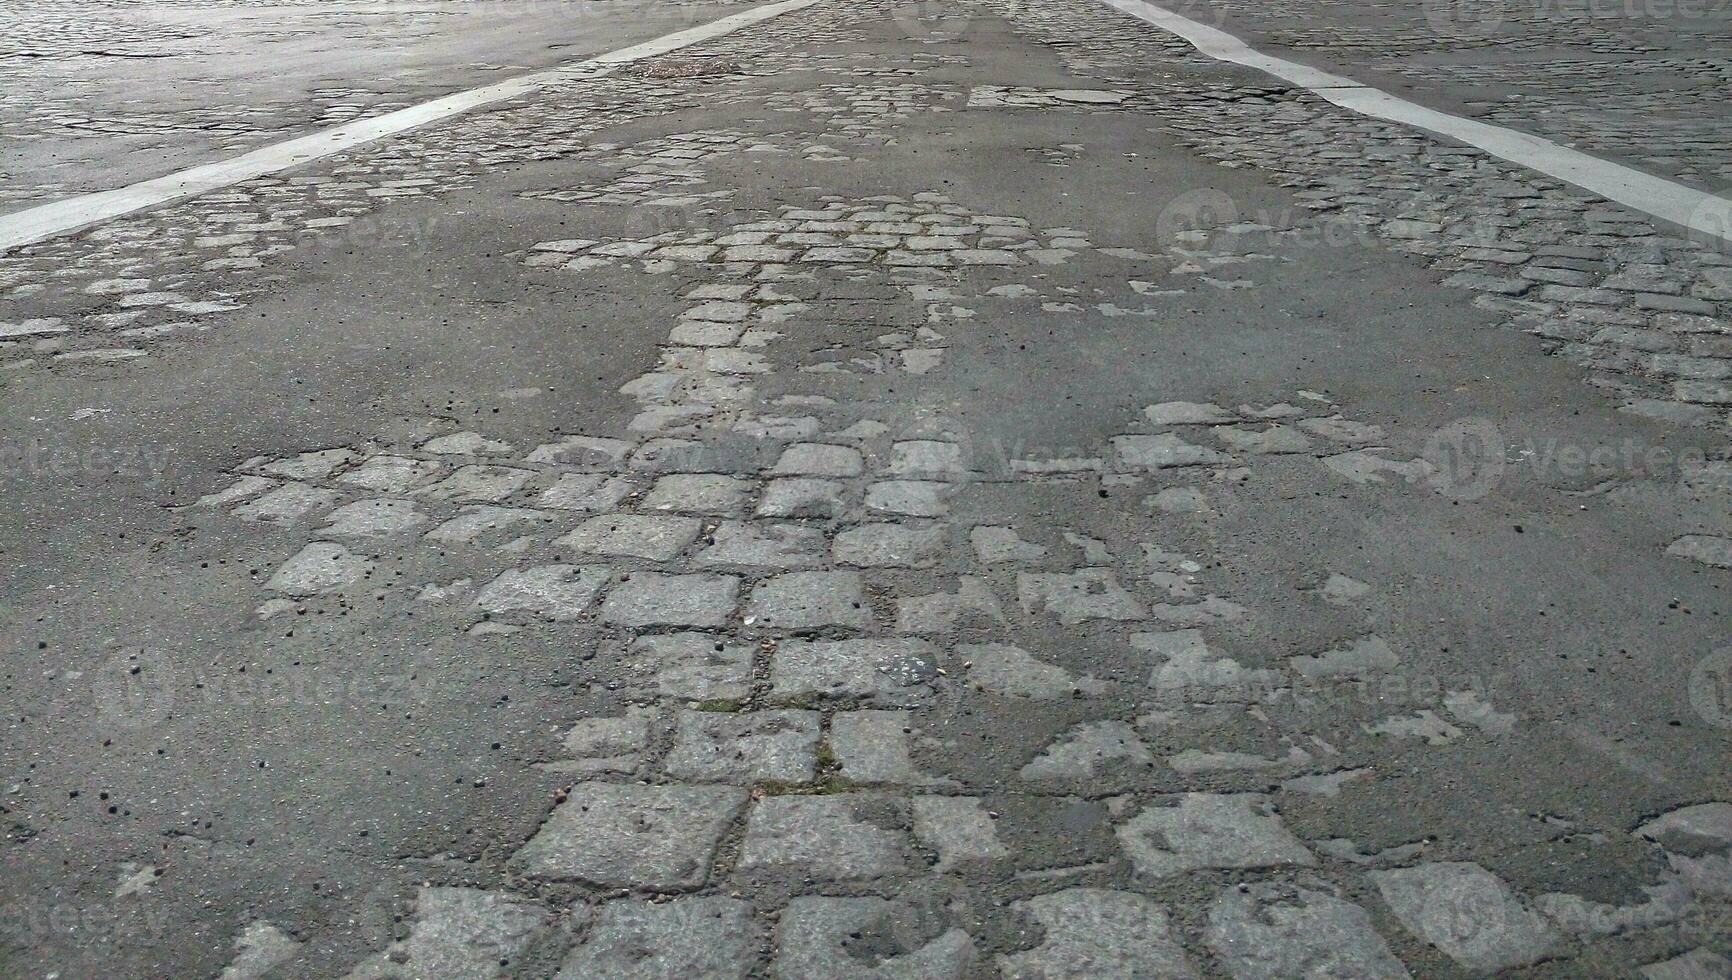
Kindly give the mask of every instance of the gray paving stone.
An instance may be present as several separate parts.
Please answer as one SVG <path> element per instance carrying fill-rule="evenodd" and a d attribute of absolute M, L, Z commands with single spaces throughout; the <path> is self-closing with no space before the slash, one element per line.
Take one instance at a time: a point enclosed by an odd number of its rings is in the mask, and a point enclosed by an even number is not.
<path fill-rule="evenodd" d="M 837 641 L 790 640 L 780 645 L 772 660 L 770 676 L 772 697 L 782 700 L 816 696 L 846 699 L 861 699 L 889 707 L 918 705 L 930 692 L 930 684 L 936 676 L 937 651 L 930 643 L 913 639 L 864 639 Z"/>
<path fill-rule="evenodd" d="M 1666 554 L 1720 568 L 1732 568 L 1732 538 L 1710 535 L 1684 535 L 1668 546 Z"/>
<path fill-rule="evenodd" d="M 1643 980 L 1732 980 L 1732 961 L 1715 953 L 1705 947 L 1699 947 L 1684 954 L 1642 967 L 1640 972 Z"/>
<path fill-rule="evenodd" d="M 925 517 L 942 517 L 948 512 L 947 495 L 951 488 L 949 484 L 932 481 L 897 480 L 874 483 L 867 488 L 865 500 L 867 509 L 873 513 Z"/>
<path fill-rule="evenodd" d="M 533 509 L 501 507 L 490 505 L 467 505 L 454 517 L 437 525 L 425 535 L 425 540 L 445 544 L 472 544 L 485 538 L 494 538 L 518 534 L 534 525 L 551 523 L 553 515 Z"/>
<path fill-rule="evenodd" d="M 807 518 L 835 518 L 844 512 L 843 485 L 837 481 L 811 478 L 784 478 L 771 481 L 766 488 L 756 513 L 762 517 Z"/>
<path fill-rule="evenodd" d="M 359 457 L 354 451 L 346 448 L 333 448 L 303 453 L 268 463 L 259 468 L 262 473 L 289 480 L 306 481 L 327 479 L 334 473 Z"/>
<path fill-rule="evenodd" d="M 707 633 L 686 632 L 642 637 L 632 643 L 629 653 L 633 661 L 647 666 L 655 672 L 657 690 L 663 695 L 699 701 L 714 700 L 743 700 L 749 695 L 753 664 L 753 648 L 750 644 L 729 642 L 720 636 Z"/>
<path fill-rule="evenodd" d="M 791 261 L 798 254 L 796 250 L 764 244 L 735 246 L 724 250 L 722 259 L 729 262 L 742 262 L 783 263 Z"/>
<path fill-rule="evenodd" d="M 734 576 L 707 574 L 674 575 L 644 572 L 637 572 L 615 586 L 603 604 L 601 615 L 605 622 L 628 627 L 666 626 L 719 627 L 727 623 L 736 605 L 740 579 Z"/>
<path fill-rule="evenodd" d="M 991 249 L 961 249 L 950 253 L 952 258 L 961 265 L 978 266 L 1003 266 L 1020 265 L 1023 261 L 1014 252 Z"/>
<path fill-rule="evenodd" d="M 1172 930 L 1166 909 L 1141 895 L 1091 888 L 1074 888 L 1014 903 L 1010 908 L 1037 921 L 1045 933 L 1041 945 L 1025 952 L 998 956 L 998 964 L 1004 980 L 1146 980 L 1150 978 L 1193 978 L 1199 975 Z"/>
<path fill-rule="evenodd" d="M 1665 813 L 1638 826 L 1635 831 L 1637 836 L 1657 843 L 1670 852 L 1681 854 L 1703 851 L 1732 850 L 1732 803 L 1720 801 L 1689 805 Z"/>
<path fill-rule="evenodd" d="M 847 571 L 806 571 L 779 575 L 759 584 L 752 593 L 745 615 L 749 624 L 768 629 L 803 630 L 834 626 L 868 631 L 874 626 L 874 617 L 865 595 L 860 574 Z"/>
<path fill-rule="evenodd" d="M 824 880 L 867 880 L 902 870 L 906 862 L 905 834 L 880 825 L 895 816 L 887 798 L 869 794 L 767 796 L 757 802 L 749 815 L 739 861 L 740 870 L 775 869 L 790 870 Z"/>
<path fill-rule="evenodd" d="M 1732 405 L 1732 382 L 1713 380 L 1681 380 L 1673 383 L 1673 396 L 1679 400 L 1690 403 L 1718 406 Z"/>
<path fill-rule="evenodd" d="M 339 475 L 336 482 L 362 489 L 385 493 L 406 493 L 420 486 L 442 471 L 443 465 L 438 462 L 391 455 L 378 455 L 367 458 L 361 465 Z"/>
<path fill-rule="evenodd" d="M 1123 721 L 1106 720 L 1080 724 L 1066 733 L 1020 770 L 1020 777 L 1026 781 L 1095 779 L 1113 763 L 1146 769 L 1154 763 L 1154 757 L 1132 727 Z"/>
<path fill-rule="evenodd" d="M 1211 511 L 1207 500 L 1199 489 L 1192 487 L 1169 487 L 1143 499 L 1145 508 L 1159 510 L 1166 513 L 1194 514 Z"/>
<path fill-rule="evenodd" d="M 811 980 L 815 978 L 858 978 L 862 980 L 961 980 L 975 963 L 976 954 L 971 936 L 959 928 L 950 928 L 931 938 L 910 924 L 911 910 L 878 897 L 802 897 L 793 899 L 782 914 L 776 933 L 777 952 L 772 973 L 779 980 Z"/>
<path fill-rule="evenodd" d="M 1235 414 L 1212 403 L 1200 403 L 1181 401 L 1174 401 L 1148 406 L 1143 411 L 1144 417 L 1150 422 L 1157 425 L 1181 425 L 1190 424 L 1213 425 L 1233 423 L 1240 419 Z"/>
<path fill-rule="evenodd" d="M 1339 648 L 1329 650 L 1314 656 L 1298 656 L 1288 659 L 1292 668 L 1306 678 L 1317 679 L 1363 678 L 1393 670 L 1400 666 L 1400 659 L 1380 636 L 1369 635 L 1353 641 Z"/>
<path fill-rule="evenodd" d="M 893 443 L 887 471 L 892 475 L 907 480 L 964 480 L 972 475 L 965 462 L 962 447 L 955 443 L 931 440 L 911 440 Z"/>
<path fill-rule="evenodd" d="M 371 559 L 351 552 L 342 545 L 332 542 L 311 542 L 280 566 L 266 583 L 267 588 L 290 595 L 309 596 L 338 592 L 363 580 L 375 567 Z"/>
<path fill-rule="evenodd" d="M 302 944 L 296 941 L 287 933 L 269 922 L 255 921 L 248 924 L 234 942 L 236 954 L 220 975 L 218 980 L 261 980 L 282 964 L 294 958 L 302 950 Z"/>
<path fill-rule="evenodd" d="M 1072 573 L 1017 573 L 1017 587 L 1020 603 L 1025 613 L 1032 615 L 1044 612 L 1054 615 L 1065 625 L 1070 626 L 1092 619 L 1131 621 L 1147 618 L 1148 609 L 1120 585 L 1114 572 L 1108 568 L 1081 568 Z"/>
<path fill-rule="evenodd" d="M 1441 950 L 1465 969 L 1478 973 L 1489 973 L 1534 963 L 1561 950 L 1563 937 L 1540 915 L 1526 906 L 1503 880 L 1475 863 L 1441 862 L 1406 868 L 1371 872 L 1369 876 L 1398 920 L 1413 934 Z"/>
<path fill-rule="evenodd" d="M 588 470 L 618 470 L 625 457 L 635 447 L 632 442 L 616 439 L 574 435 L 538 447 L 527 455 L 527 461 L 536 464 L 549 464 Z"/>
<path fill-rule="evenodd" d="M 839 563 L 864 567 L 929 567 L 934 564 L 943 546 L 945 528 L 937 524 L 876 523 L 863 525 L 837 534 L 834 547 L 835 557 Z"/>
<path fill-rule="evenodd" d="M 916 838 L 929 849 L 938 852 L 939 858 L 932 870 L 941 873 L 972 863 L 995 861 L 1009 857 L 1012 853 L 998 839 L 993 819 L 978 797 L 930 796 L 917 796 L 913 800 L 914 831 Z"/>
<path fill-rule="evenodd" d="M 458 980 L 485 980 L 505 974 L 505 965 L 514 962 L 550 924 L 551 915 L 545 907 L 509 893 L 466 888 L 425 887 L 417 894 L 415 915 L 407 938 L 392 943 L 386 950 L 362 962 L 347 975 L 347 980 L 398 980 L 405 977 L 437 977 Z"/>
<path fill-rule="evenodd" d="M 482 434 L 470 431 L 463 431 L 442 436 L 429 440 L 420 447 L 422 451 L 435 454 L 464 455 L 490 455 L 508 453 L 514 448 L 507 442 L 488 438 Z"/>
<path fill-rule="evenodd" d="M 328 510 L 338 497 L 334 492 L 302 483 L 286 483 L 252 501 L 236 507 L 231 513 L 241 520 L 265 523 L 293 523 L 316 511 Z"/>
<path fill-rule="evenodd" d="M 632 492 L 634 486 L 629 479 L 601 474 L 579 474 L 565 473 L 555 483 L 539 495 L 540 506 L 583 512 L 598 513 L 612 510 Z"/>
<path fill-rule="evenodd" d="M 1171 433 L 1116 436 L 1111 439 L 1120 466 L 1129 469 L 1149 469 L 1153 470 L 1200 465 L 1221 465 L 1233 462 L 1232 457 L 1210 448 L 1190 443 Z"/>
<path fill-rule="evenodd" d="M 650 473 L 703 472 L 715 469 L 710 458 L 711 447 L 702 442 L 684 439 L 659 438 L 646 441 L 631 455 L 628 465 L 632 470 Z"/>
<path fill-rule="evenodd" d="M 873 260 L 877 253 L 868 248 L 850 247 L 822 246 L 809 249 L 802 253 L 797 260 L 802 263 L 848 264 L 865 263 Z"/>
<path fill-rule="evenodd" d="M 589 609 L 598 594 L 611 578 L 611 569 L 599 566 L 577 566 L 565 564 L 551 564 L 504 571 L 483 589 L 475 601 L 477 607 L 493 613 L 526 610 L 555 621 L 569 621 L 577 618 Z"/>
<path fill-rule="evenodd" d="M 799 525 L 762 522 L 723 521 L 711 537 L 713 543 L 700 550 L 694 560 L 696 566 L 711 568 L 743 568 L 780 570 L 806 568 L 825 562 L 828 542 L 822 530 Z"/>
<path fill-rule="evenodd" d="M 1002 627 L 1008 624 L 1004 612 L 986 579 L 974 576 L 960 576 L 957 592 L 898 598 L 896 632 L 906 634 L 944 635 L 962 627 Z"/>
<path fill-rule="evenodd" d="M 1211 431 L 1230 449 L 1253 454 L 1282 454 L 1305 453 L 1311 451 L 1312 443 L 1301 431 L 1278 424 L 1273 424 L 1261 430 L 1237 426 L 1218 426 Z"/>
<path fill-rule="evenodd" d="M 611 514 L 590 518 L 554 542 L 558 546 L 569 547 L 588 554 L 633 557 L 654 561 L 668 561 L 676 557 L 697 538 L 701 525 L 697 518 Z"/>
<path fill-rule="evenodd" d="M 1208 595 L 1197 601 L 1178 603 L 1156 603 L 1149 608 L 1150 617 L 1161 621 L 1164 625 L 1180 627 L 1210 626 L 1233 622 L 1243 619 L 1248 611 L 1245 607 L 1215 595 Z"/>
<path fill-rule="evenodd" d="M 1375 930 L 1367 912 L 1355 904 L 1320 891 L 1274 883 L 1237 885 L 1225 888 L 1210 908 L 1207 935 L 1209 945 L 1235 980 L 1285 980 L 1296 977 L 1350 977 L 1368 980 L 1405 980 L 1411 976 Z"/>
<path fill-rule="evenodd" d="M 819 737 L 820 716 L 813 711 L 779 710 L 735 713 L 698 711 L 682 711 L 678 718 L 674 744 L 664 763 L 665 772 L 676 779 L 745 785 L 769 781 L 810 782 L 815 776 L 815 752 Z"/>
<path fill-rule="evenodd" d="M 755 481 L 719 474 L 674 474 L 659 478 L 640 504 L 643 510 L 726 516 L 743 514 L 756 485 Z"/>
<path fill-rule="evenodd" d="M 1635 297 L 1635 306 L 1640 309 L 1712 316 L 1716 313 L 1716 305 L 1704 300 L 1681 296 L 1655 293 L 1638 293 Z"/>
<path fill-rule="evenodd" d="M 649 726 L 654 717 L 654 710 L 645 708 L 630 708 L 622 716 L 586 718 L 577 720 L 563 739 L 563 748 L 569 757 L 547 767 L 558 771 L 583 773 L 630 772 L 636 769 L 649 738 Z"/>
<path fill-rule="evenodd" d="M 1320 599 L 1333 605 L 1348 605 L 1372 592 L 1372 587 L 1365 583 L 1338 573 L 1332 573 L 1329 578 L 1317 592 Z"/>
<path fill-rule="evenodd" d="M 1014 528 L 985 525 L 973 527 L 970 534 L 970 540 L 979 560 L 984 563 L 1007 563 L 1032 564 L 1042 560 L 1047 552 L 1046 547 L 1023 541 Z"/>
<path fill-rule="evenodd" d="M 916 770 L 911 757 L 912 723 L 910 713 L 904 710 L 859 710 L 837 712 L 831 720 L 829 746 L 839 765 L 839 774 L 848 781 L 858 783 L 914 784 L 928 782 Z"/>
<path fill-rule="evenodd" d="M 1098 539 L 1070 532 L 1065 532 L 1064 537 L 1068 543 L 1082 550 L 1082 559 L 1084 564 L 1093 565 L 1107 565 L 1112 563 L 1114 559 L 1105 542 Z"/>
<path fill-rule="evenodd" d="M 1337 442 L 1349 444 L 1375 443 L 1384 441 L 1386 436 L 1382 427 L 1347 419 L 1338 415 L 1333 417 L 1300 419 L 1296 425 L 1308 433 Z"/>
<path fill-rule="evenodd" d="M 206 507 L 220 507 L 245 499 L 277 485 L 277 481 L 267 479 L 262 477 L 248 475 L 240 477 L 237 481 L 225 488 L 199 497 L 195 506 Z"/>
<path fill-rule="evenodd" d="M 338 508 L 326 516 L 327 524 L 319 533 L 334 536 L 385 537 L 409 531 L 427 522 L 429 518 L 418 510 L 414 502 L 394 499 L 370 499 L 351 503 Z"/>
<path fill-rule="evenodd" d="M 601 886 L 664 890 L 695 887 L 705 882 L 720 837 L 747 801 L 746 791 L 732 786 L 647 786 L 580 782 L 546 820 L 535 836 L 513 856 L 513 863 L 532 877 L 555 880 L 573 880 Z"/>
<path fill-rule="evenodd" d="M 723 322 L 742 322 L 752 315 L 754 307 L 750 304 L 742 302 L 710 301 L 693 307 L 682 314 L 682 318 Z"/>
<path fill-rule="evenodd" d="M 420 491 L 430 497 L 459 501 L 496 503 L 509 497 L 524 487 L 537 475 L 535 471 L 489 464 L 471 464 L 459 468 L 443 480 Z"/>
<path fill-rule="evenodd" d="M 863 461 L 859 451 L 851 447 L 814 443 L 802 443 L 789 446 L 769 472 L 779 476 L 848 477 L 858 476 L 863 470 Z"/>
<path fill-rule="evenodd" d="M 1233 659 L 1216 655 L 1209 647 L 1200 628 L 1166 632 L 1135 634 L 1130 641 L 1132 646 L 1161 660 L 1151 668 L 1149 685 L 1168 699 L 1191 702 L 1244 701 L 1256 702 L 1271 697 L 1287 685 L 1282 671 L 1246 669 Z"/>
<path fill-rule="evenodd" d="M 750 904 L 738 898 L 718 897 L 679 898 L 669 902 L 615 901 L 602 905 L 583 940 L 567 956 L 558 975 L 561 980 L 593 980 L 597 978 L 631 978 L 635 980 L 744 980 L 755 966 L 762 927 L 753 916 Z"/>
<path fill-rule="evenodd" d="M 996 694 L 1046 700 L 1072 697 L 1075 693 L 1094 694 L 1104 691 L 1105 685 L 1091 677 L 1077 678 L 1060 667 L 1043 662 L 1026 651 L 1010 644 L 965 644 L 955 647 L 957 656 L 969 665 L 966 676 L 968 683 L 981 690 Z"/>
<path fill-rule="evenodd" d="M 1289 865 L 1312 866 L 1316 858 L 1285 828 L 1264 796 L 1253 794 L 1188 793 L 1172 805 L 1151 804 L 1117 830 L 1119 839 L 1139 876 L 1159 878 L 1201 868 L 1251 868 Z"/>

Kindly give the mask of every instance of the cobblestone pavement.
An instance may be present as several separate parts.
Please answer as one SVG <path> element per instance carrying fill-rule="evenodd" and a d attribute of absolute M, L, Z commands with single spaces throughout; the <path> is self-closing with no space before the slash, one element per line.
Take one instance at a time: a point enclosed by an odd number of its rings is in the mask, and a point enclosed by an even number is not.
<path fill-rule="evenodd" d="M 0 962 L 6 976 L 439 977 L 1724 977 L 1732 975 L 1732 605 L 1732 256 L 1536 173 L 1333 107 L 1088 0 L 824 1 L 721 39 L 0 257 L 6 507 Z M 1522 46 L 1616 55 L 1631 41 L 1611 27 Z M 1712 165 L 1714 132 L 1687 164 Z"/>
<path fill-rule="evenodd" d="M 625 0 L 152 0 L 5 0 L 0 3 L 0 214 L 78 193 L 104 190 L 359 118 L 370 117 L 499 78 L 663 34 L 734 10 L 740 0 L 659 0 L 654 5 Z"/>
<path fill-rule="evenodd" d="M 1667 2 L 1587 0 L 1541 3 L 1428 0 L 1407 4 L 1297 0 L 1251 3 L 1240 0 L 1192 0 L 1174 8 L 1257 40 L 1258 47 L 1286 51 L 1305 60 L 1351 68 L 1347 74 L 1401 89 L 1425 102 L 1533 133 L 1719 192 L 1732 188 L 1732 148 L 1720 103 L 1732 61 L 1732 7 L 1721 0 Z"/>

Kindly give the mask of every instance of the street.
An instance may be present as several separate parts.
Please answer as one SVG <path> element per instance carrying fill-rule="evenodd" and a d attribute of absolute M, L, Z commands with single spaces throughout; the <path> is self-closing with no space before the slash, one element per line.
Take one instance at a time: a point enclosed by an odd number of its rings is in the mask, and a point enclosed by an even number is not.
<path fill-rule="evenodd" d="M 1581 3 L 1174 0 L 677 0 L 0 0 L 0 700 L 0 977 L 303 978 L 1732 978 L 1732 49 L 1732 8 L 1712 0 Z"/>

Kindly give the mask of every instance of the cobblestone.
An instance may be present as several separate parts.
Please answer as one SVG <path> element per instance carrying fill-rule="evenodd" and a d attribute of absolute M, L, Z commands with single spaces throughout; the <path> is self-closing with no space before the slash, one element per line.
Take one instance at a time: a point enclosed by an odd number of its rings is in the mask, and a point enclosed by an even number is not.
<path fill-rule="evenodd" d="M 1439 863 L 1370 874 L 1395 916 L 1412 932 L 1439 948 L 1466 969 L 1478 972 L 1489 972 L 1535 962 L 1557 951 L 1562 939 L 1541 916 L 1525 908 L 1503 881 L 1477 865 L 1462 863 Z M 1475 909 L 1474 923 L 1464 929 L 1450 911 L 1459 908 Z"/>
<path fill-rule="evenodd" d="M 143 372 L 196 353 L 195 332 L 240 326 L 303 275 L 285 256 L 414 200 L 457 211 L 484 194 L 524 210 L 484 269 L 557 299 L 627 300 L 633 337 L 552 381 L 534 377 L 515 322 L 458 371 L 549 387 L 509 398 L 419 389 L 371 433 L 231 463 L 211 486 L 174 487 L 178 527 L 152 540 L 258 569 L 240 579 L 267 670 L 349 646 L 395 666 L 398 642 L 432 650 L 453 703 L 489 720 L 456 731 L 426 792 L 335 850 L 388 889 L 431 879 L 402 929 L 369 944 L 353 975 L 774 976 L 1410 976 L 1438 969 L 1585 971 L 1606 960 L 1661 976 L 1719 969 L 1718 952 L 1667 929 L 1719 907 L 1732 831 L 1674 752 L 1663 765 L 1596 731 L 1582 699 L 1608 699 L 1615 658 L 1542 710 L 1524 685 L 1563 677 L 1508 609 L 1462 626 L 1445 564 L 1543 569 L 1561 532 L 1639 505 L 1648 554 L 1624 556 L 1659 582 L 1732 567 L 1719 453 L 1671 484 L 1672 474 L 1445 501 L 1446 462 L 1427 444 L 1439 394 L 1478 407 L 1494 378 L 1437 374 L 1438 351 L 1403 351 L 1397 391 L 1344 391 L 1320 360 L 1360 358 L 1314 270 L 1398 270 L 1403 288 L 1527 333 L 1494 348 L 1450 334 L 1475 366 L 1526 346 L 1567 357 L 1656 441 L 1720 434 L 1728 420 L 1727 276 L 1710 251 L 1577 190 L 1214 63 L 1099 4 L 958 2 L 1022 67 L 969 35 L 909 44 L 908 11 L 874 1 L 818 5 L 630 72 L 592 76 L 338 158 L 114 222 L 0 258 L 1 356 L 41 370 Z M 1156 136 L 1149 164 L 1231 187 L 1236 208 L 1280 186 L 1300 214 L 1141 234 L 1139 218 L 922 172 L 963 130 L 1083 193 Z M 347 892 L 238 927 L 236 968 L 314 975 L 353 940 Z M 1516 801 L 1467 763 L 1541 745 L 1560 712 L 1575 719 L 1569 758 L 1611 743 L 1632 790 L 1564 800 L 1545 773 Z M 1484 634 L 1538 649 L 1509 684 L 1421 683 L 1483 660 Z M 1389 24 L 1285 34 L 1300 49 L 1384 51 Z M 1713 169 L 1717 132 L 1652 151 L 1694 177 Z M 618 337 L 526 306 L 554 345 Z M 1601 575 L 1607 524 L 1572 533 L 1572 558 Z M 1303 240 L 1337 219 L 1355 230 L 1348 261 Z M 1622 58 L 1631 45 L 1591 24 L 1563 44 Z M 390 698 L 389 720 L 423 740 L 428 708 Z M 1449 564 L 1414 558 L 1452 509 Z M 1436 50 L 1401 10 L 1394 52 Z M 148 352 L 103 369 L 53 359 Z M 1393 808 L 1398 781 L 1438 795 Z M 1581 408 L 1572 439 L 1612 424 Z M 191 869 L 181 830 L 158 841 Z M 1667 67 L 1717 80 L 1720 66 Z"/>
<path fill-rule="evenodd" d="M 870 818 L 885 807 L 885 799 L 855 794 L 827 796 L 786 796 L 766 798 L 757 804 L 749 817 L 740 859 L 741 871 L 791 867 L 818 878 L 830 880 L 872 879 L 902 869 L 906 847 L 899 833 L 879 826 Z"/>
<path fill-rule="evenodd" d="M 524 872 L 536 878 L 580 881 L 603 886 L 664 890 L 700 886 L 709 876 L 710 864 L 723 831 L 747 801 L 744 790 L 712 786 L 644 786 L 585 783 L 574 788 L 568 799 L 557 807 L 535 835 L 512 859 Z"/>
<path fill-rule="evenodd" d="M 739 714 L 688 711 L 680 713 L 674 745 L 663 766 L 670 777 L 700 782 L 747 784 L 762 782 L 808 782 L 814 777 L 815 750 L 819 737 L 819 719 L 815 713 L 802 711 L 776 711 Z"/>
<path fill-rule="evenodd" d="M 586 937 L 564 961 L 559 976 L 568 980 L 604 976 L 628 976 L 666 980 L 692 977 L 745 978 L 755 963 L 758 925 L 754 922 L 748 902 L 722 897 L 695 897 L 660 903 L 618 901 L 602 906 Z"/>
<path fill-rule="evenodd" d="M 1200 975 L 1172 934 L 1169 914 L 1161 906 L 1140 895 L 1100 889 L 1078 888 L 1052 893 L 1018 903 L 1012 908 L 1036 920 L 1047 931 L 1043 943 L 1032 951 L 998 958 L 1005 977 L 1163 977 L 1188 978 Z"/>

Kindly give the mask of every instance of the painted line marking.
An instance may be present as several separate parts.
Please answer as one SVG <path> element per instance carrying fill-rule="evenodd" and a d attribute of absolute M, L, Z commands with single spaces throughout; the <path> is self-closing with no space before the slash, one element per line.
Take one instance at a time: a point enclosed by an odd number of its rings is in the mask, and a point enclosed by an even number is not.
<path fill-rule="evenodd" d="M 1580 187 L 1601 197 L 1702 235 L 1732 243 L 1732 200 L 1559 145 L 1541 137 L 1427 108 L 1352 79 L 1257 51 L 1240 38 L 1142 0 L 1102 0 L 1111 7 L 1177 35 L 1211 58 L 1254 68 L 1307 89 L 1336 105 L 1364 115 L 1414 127 L 1473 146 L 1491 155 Z"/>
<path fill-rule="evenodd" d="M 381 115 L 318 131 L 230 158 L 119 188 L 72 197 L 0 217 L 0 253 L 132 213 L 291 168 L 494 103 L 525 96 L 560 81 L 603 76 L 620 67 L 697 44 L 815 4 L 821 0 L 781 0 L 582 61 L 534 72 Z"/>

